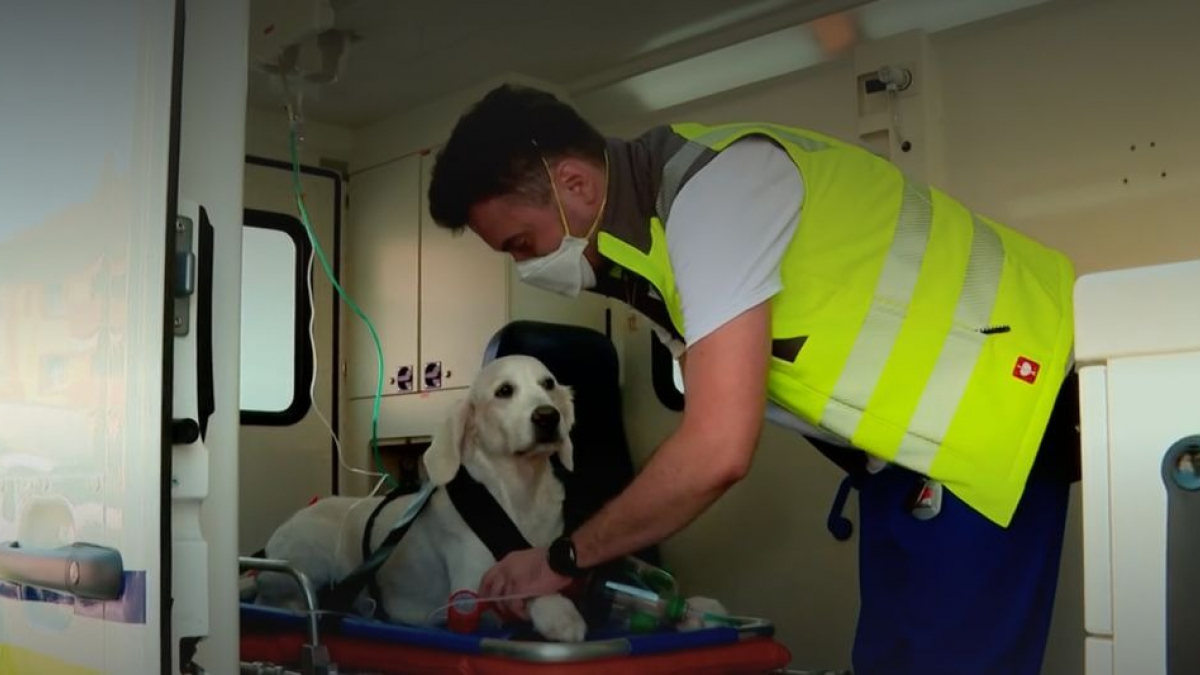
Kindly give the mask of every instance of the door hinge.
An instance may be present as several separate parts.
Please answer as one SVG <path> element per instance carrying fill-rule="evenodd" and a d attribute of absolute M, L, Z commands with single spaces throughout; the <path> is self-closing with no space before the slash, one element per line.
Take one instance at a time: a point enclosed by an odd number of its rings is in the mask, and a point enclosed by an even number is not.
<path fill-rule="evenodd" d="M 190 322 L 191 298 L 195 293 L 197 272 L 197 262 L 192 243 L 194 227 L 192 219 L 185 216 L 177 216 L 174 223 L 174 272 L 172 286 L 174 300 L 173 327 L 175 336 L 185 336 L 190 332 Z"/>

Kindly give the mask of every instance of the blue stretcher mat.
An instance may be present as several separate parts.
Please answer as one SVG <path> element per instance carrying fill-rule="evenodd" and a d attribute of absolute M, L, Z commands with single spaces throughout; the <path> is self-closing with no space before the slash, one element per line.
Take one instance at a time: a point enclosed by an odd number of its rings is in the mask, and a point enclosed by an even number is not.
<path fill-rule="evenodd" d="M 611 629 L 590 632 L 585 643 L 571 645 L 541 640 L 526 627 L 484 630 L 469 634 L 460 634 L 441 628 L 388 623 L 370 619 L 327 615 L 320 622 L 322 635 L 336 635 L 372 641 L 449 651 L 464 654 L 502 654 L 511 658 L 526 658 L 530 660 L 564 660 L 572 650 L 585 658 L 621 655 L 635 656 L 730 644 L 752 637 L 771 637 L 774 633 L 773 625 L 765 621 L 749 623 L 739 627 L 720 626 L 687 631 L 666 631 L 647 634 L 635 634 Z M 306 631 L 307 613 L 243 603 L 240 608 L 243 632 Z"/>

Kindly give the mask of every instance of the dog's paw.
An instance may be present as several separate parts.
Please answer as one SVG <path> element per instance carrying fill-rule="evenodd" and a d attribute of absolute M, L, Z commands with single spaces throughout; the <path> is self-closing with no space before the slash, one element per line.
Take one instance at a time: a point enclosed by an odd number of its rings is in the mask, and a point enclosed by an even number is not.
<path fill-rule="evenodd" d="M 530 614 L 534 628 L 542 635 L 548 639 L 560 642 L 580 642 L 584 640 L 587 629 L 586 623 L 573 603 L 562 595 L 552 595 L 536 598 L 530 604 Z"/>
<path fill-rule="evenodd" d="M 694 596 L 687 599 L 688 606 L 691 611 L 690 615 L 678 624 L 678 629 L 682 631 L 696 630 L 722 624 L 714 621 L 707 621 L 703 620 L 703 614 L 726 615 L 727 611 L 723 604 L 714 599 L 700 596 Z"/>

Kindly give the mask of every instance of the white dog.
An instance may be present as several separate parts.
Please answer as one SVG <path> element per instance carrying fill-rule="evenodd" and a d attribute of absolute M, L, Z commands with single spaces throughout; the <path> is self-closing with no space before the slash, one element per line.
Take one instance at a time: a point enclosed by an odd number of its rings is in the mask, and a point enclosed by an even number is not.
<path fill-rule="evenodd" d="M 527 541 L 534 546 L 548 546 L 563 530 L 562 505 L 565 490 L 553 473 L 551 457 L 556 454 L 566 469 L 573 469 L 570 429 L 575 421 L 571 390 L 559 384 L 540 360 L 523 356 L 509 356 L 492 361 L 480 371 L 464 401 L 451 413 L 423 457 L 428 480 L 440 487 L 450 482 L 462 467 L 491 493 Z M 409 531 L 376 575 L 384 613 L 394 621 L 422 625 L 458 589 L 476 590 L 484 573 L 496 562 L 490 551 L 463 520 L 445 490 L 439 488 L 413 522 Z M 368 516 L 383 498 L 334 497 L 323 499 L 297 513 L 275 531 L 266 546 L 267 557 L 289 561 L 309 576 L 318 588 L 344 578 L 362 562 L 361 541 Z M 574 642 L 584 639 L 586 623 L 572 602 L 558 594 L 531 600 L 530 613 L 535 630 L 551 640 Z M 299 589 L 289 577 L 264 572 L 257 579 L 259 604 L 301 608 Z M 372 529 L 371 550 L 377 548 L 411 501 L 410 495 L 392 501 L 379 514 Z"/>

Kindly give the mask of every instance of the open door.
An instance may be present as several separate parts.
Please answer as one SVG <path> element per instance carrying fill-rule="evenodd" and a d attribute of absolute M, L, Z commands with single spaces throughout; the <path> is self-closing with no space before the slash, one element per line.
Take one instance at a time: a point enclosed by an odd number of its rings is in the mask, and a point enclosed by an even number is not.
<path fill-rule="evenodd" d="M 37 1 L 9 8 L 0 26 L 0 227 L 0 673 L 150 673 L 171 671 L 170 544 L 171 410 L 175 283 L 190 280 L 188 265 L 174 265 L 182 3 L 155 0 Z"/>

